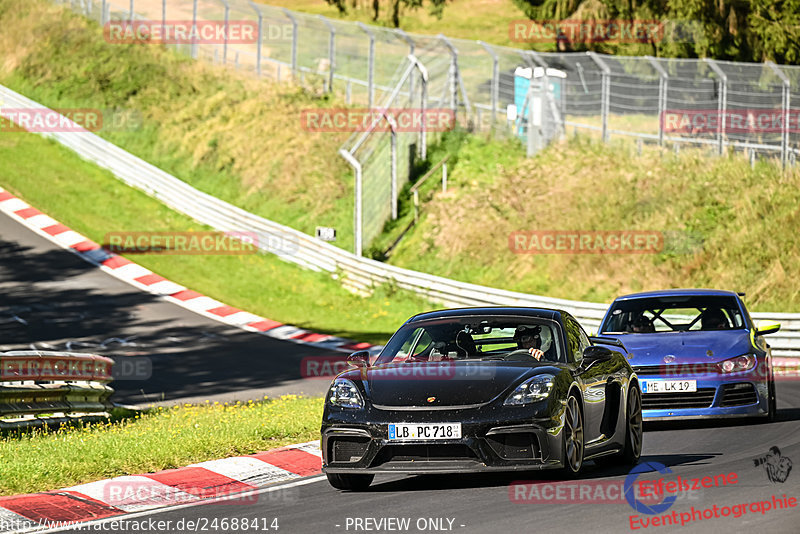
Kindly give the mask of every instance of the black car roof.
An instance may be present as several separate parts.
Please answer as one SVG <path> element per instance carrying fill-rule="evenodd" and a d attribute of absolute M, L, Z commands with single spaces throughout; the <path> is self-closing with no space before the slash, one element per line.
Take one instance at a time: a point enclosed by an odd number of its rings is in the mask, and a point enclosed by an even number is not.
<path fill-rule="evenodd" d="M 437 318 L 452 317 L 475 316 L 491 315 L 496 316 L 527 316 L 560 321 L 564 311 L 555 309 L 524 307 L 467 307 L 463 308 L 456 308 L 431 311 L 415 315 L 409 319 L 406 323 Z"/>

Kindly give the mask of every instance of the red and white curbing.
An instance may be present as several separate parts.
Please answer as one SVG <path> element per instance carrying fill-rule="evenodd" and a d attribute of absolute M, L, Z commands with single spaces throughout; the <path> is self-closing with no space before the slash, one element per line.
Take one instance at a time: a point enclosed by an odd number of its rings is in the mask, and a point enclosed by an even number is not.
<path fill-rule="evenodd" d="M 210 318 L 245 330 L 296 343 L 307 344 L 334 351 L 349 352 L 360 350 L 375 351 L 381 347 L 365 343 L 361 343 L 329 335 L 317 333 L 261 317 L 225 304 L 169 280 L 123 257 L 105 250 L 101 246 L 46 215 L 19 198 L 0 187 L 0 209 L 26 226 L 59 246 L 75 253 L 85 260 L 133 286 L 164 298 L 185 308 Z"/>
<path fill-rule="evenodd" d="M 135 476 L 125 476 L 78 485 L 56 491 L 0 498 L 0 532 L 37 530 L 61 522 L 80 522 L 101 519 L 168 506 L 207 501 L 223 504 L 255 504 L 260 496 L 256 490 L 294 479 L 319 474 L 321 470 L 321 454 L 318 442 L 313 441 L 251 455 L 204 462 L 181 468 Z"/>

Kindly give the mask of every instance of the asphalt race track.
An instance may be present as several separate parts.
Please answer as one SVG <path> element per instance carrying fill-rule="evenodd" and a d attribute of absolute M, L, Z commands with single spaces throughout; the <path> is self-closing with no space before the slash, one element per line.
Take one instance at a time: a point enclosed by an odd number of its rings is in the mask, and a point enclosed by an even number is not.
<path fill-rule="evenodd" d="M 301 379 L 301 361 L 303 357 L 331 355 L 329 351 L 248 332 L 215 321 L 137 289 L 94 267 L 72 253 L 57 247 L 0 211 L 0 350 L 68 350 L 113 356 L 117 367 L 128 369 L 125 380 L 116 380 L 111 386 L 116 390 L 112 400 L 121 404 L 134 404 L 244 400 L 289 393 L 322 395 L 329 384 L 329 379 Z"/>
<path fill-rule="evenodd" d="M 636 526 L 639 532 L 670 532 L 680 529 L 685 532 L 755 532 L 780 533 L 797 532 L 800 507 L 752 512 L 748 503 L 771 500 L 773 496 L 800 499 L 800 467 L 795 467 L 783 482 L 771 482 L 763 466 L 755 467 L 754 459 L 764 456 L 773 445 L 779 447 L 783 457 L 800 463 L 800 384 L 791 382 L 778 383 L 779 421 L 769 424 L 741 421 L 718 424 L 697 423 L 645 425 L 643 462 L 659 462 L 672 470 L 666 480 L 698 478 L 736 473 L 735 484 L 698 490 L 683 494 L 668 510 L 653 516 L 635 512 L 627 502 L 574 502 L 566 490 L 561 500 L 557 493 L 539 492 L 548 502 L 513 502 L 512 482 L 523 480 L 542 482 L 558 479 L 546 472 L 503 475 L 379 476 L 367 493 L 346 493 L 332 489 L 323 477 L 313 477 L 284 485 L 260 494 L 257 502 L 245 505 L 234 501 L 161 510 L 114 518 L 140 522 L 135 526 L 116 524 L 120 532 L 154 532 L 160 520 L 163 532 L 235 532 L 230 519 L 248 520 L 248 532 L 269 532 L 275 518 L 281 533 L 410 532 L 516 533 L 521 532 L 631 532 L 631 515 L 639 521 L 675 513 L 679 524 L 682 514 L 716 508 L 720 515 L 726 507 L 748 504 L 748 511 L 739 517 L 714 517 L 676 526 Z M 566 482 L 593 487 L 614 480 L 620 486 L 628 472 L 624 469 L 595 467 L 589 464 L 581 480 Z M 390 529 L 377 527 L 376 521 L 386 521 L 390 518 L 409 519 L 408 528 Z M 661 475 L 642 473 L 642 480 L 657 480 Z M 399 526 L 394 521 L 380 526 Z M 369 523 L 355 521 L 370 518 Z"/>
<path fill-rule="evenodd" d="M 562 493 L 543 489 L 559 478 L 547 472 L 518 473 L 506 475 L 379 476 L 367 493 L 350 493 L 333 490 L 322 476 L 308 477 L 262 489 L 256 502 L 224 501 L 154 510 L 87 524 L 82 531 L 129 532 L 266 532 L 297 533 L 381 532 L 622 532 L 629 531 L 664 532 L 679 529 L 706 532 L 797 532 L 800 507 L 759 512 L 749 503 L 773 500 L 773 496 L 800 499 L 800 466 L 789 472 L 784 481 L 770 481 L 765 468 L 754 463 L 776 445 L 784 458 L 800 464 L 800 381 L 785 381 L 777 383 L 779 420 L 770 424 L 746 421 L 645 425 L 643 462 L 659 462 L 673 471 L 664 478 L 691 479 L 736 473 L 736 483 L 684 493 L 673 505 L 655 516 L 636 511 L 619 496 L 608 503 L 595 500 L 597 487 L 621 486 L 628 470 L 588 465 L 580 481 L 559 481 L 576 488 L 591 487 L 593 496 L 584 502 L 571 497 L 569 487 Z M 146 380 L 115 381 L 115 400 L 120 403 L 174 402 L 240 399 L 291 392 L 321 395 L 328 380 L 301 380 L 300 361 L 304 356 L 325 355 L 325 351 L 234 329 L 137 290 L 95 268 L 0 214 L 0 350 L 39 348 L 95 352 L 132 362 L 145 358 L 152 363 L 152 376 Z M 748 506 L 743 515 L 689 521 L 681 528 L 681 515 L 716 507 L 719 514 L 738 505 Z M 645 520 L 673 514 L 679 525 L 642 527 Z M 663 475 L 642 473 L 639 478 L 653 481 Z M 530 481 L 520 492 L 512 483 Z"/>

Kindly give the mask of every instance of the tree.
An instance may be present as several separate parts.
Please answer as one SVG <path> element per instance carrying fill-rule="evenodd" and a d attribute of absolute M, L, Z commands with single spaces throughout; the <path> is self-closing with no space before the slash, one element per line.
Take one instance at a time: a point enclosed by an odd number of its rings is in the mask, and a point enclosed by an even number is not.
<path fill-rule="evenodd" d="M 652 54 L 664 57 L 705 57 L 743 61 L 756 61 L 773 60 L 779 63 L 800 63 L 800 0 L 663 0 L 512 0 L 530 18 L 536 20 L 554 19 L 558 20 L 573 19 L 587 20 L 620 19 L 659 20 L 682 30 L 680 39 L 667 39 L 645 44 L 608 44 L 590 45 L 586 48 L 620 54 Z"/>
<path fill-rule="evenodd" d="M 402 9 L 417 9 L 422 7 L 427 4 L 432 15 L 441 18 L 446 3 L 451 0 L 368 0 L 371 5 L 372 15 L 373 21 L 377 21 L 380 17 L 380 13 L 388 8 L 391 18 L 391 22 L 395 28 L 400 26 L 400 17 Z M 340 13 L 346 13 L 348 9 L 348 0 L 326 0 L 327 4 L 336 6 Z M 358 0 L 350 0 L 350 7 L 355 10 L 360 6 Z"/>

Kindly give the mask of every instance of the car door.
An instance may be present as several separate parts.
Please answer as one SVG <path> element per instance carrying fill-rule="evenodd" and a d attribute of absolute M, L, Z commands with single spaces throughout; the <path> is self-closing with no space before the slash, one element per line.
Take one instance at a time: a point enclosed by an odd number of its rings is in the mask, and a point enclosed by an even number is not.
<path fill-rule="evenodd" d="M 608 374 L 605 370 L 608 367 L 596 363 L 589 366 L 583 366 L 583 351 L 592 344 L 588 337 L 578 322 L 568 315 L 565 319 L 568 347 L 577 366 L 577 377 L 582 386 L 584 399 L 584 417 L 585 443 L 589 444 L 602 436 L 601 425 L 604 415 Z"/>

